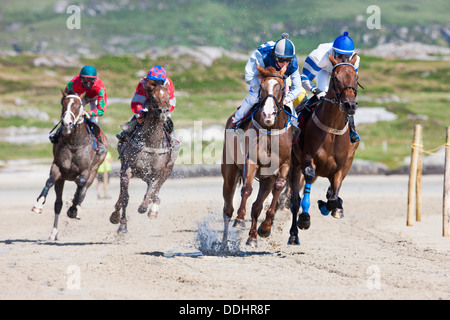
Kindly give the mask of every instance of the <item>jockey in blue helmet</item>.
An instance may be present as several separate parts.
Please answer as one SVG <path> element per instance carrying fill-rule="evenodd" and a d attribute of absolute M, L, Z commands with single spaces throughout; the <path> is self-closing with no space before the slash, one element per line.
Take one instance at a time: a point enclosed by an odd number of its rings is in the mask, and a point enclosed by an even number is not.
<path fill-rule="evenodd" d="M 283 33 L 278 41 L 270 41 L 263 44 L 254 51 L 247 62 L 245 69 L 245 80 L 250 86 L 249 91 L 247 95 L 233 117 L 233 128 L 240 122 L 240 120 L 246 116 L 254 105 L 259 102 L 259 92 L 261 80 L 257 68 L 257 64 L 263 68 L 270 66 L 274 67 L 278 71 L 287 65 L 286 71 L 284 75 L 285 84 L 288 77 L 291 76 L 291 86 L 284 99 L 283 104 L 289 107 L 294 117 L 290 118 L 295 130 L 299 126 L 296 117 L 295 109 L 292 102 L 301 94 L 302 90 L 298 62 L 295 52 L 295 46 L 292 41 L 288 39 L 289 35 L 287 33 Z"/>
<path fill-rule="evenodd" d="M 306 105 L 304 116 L 310 116 L 311 112 L 310 107 L 316 103 L 322 98 L 325 97 L 329 84 L 329 78 L 333 70 L 333 66 L 329 59 L 329 54 L 339 61 L 348 62 L 352 59 L 355 54 L 355 48 L 353 40 L 349 36 L 346 30 L 342 35 L 338 36 L 332 43 L 325 43 L 321 44 L 309 54 L 305 61 L 301 76 L 302 85 L 304 89 L 313 93 L 313 95 L 309 100 Z M 348 116 L 349 121 L 351 141 L 353 142 L 360 141 L 360 138 L 355 129 L 353 116 Z M 358 55 L 354 66 L 356 71 L 358 72 L 360 58 Z M 312 82 L 316 78 L 317 86 Z"/>

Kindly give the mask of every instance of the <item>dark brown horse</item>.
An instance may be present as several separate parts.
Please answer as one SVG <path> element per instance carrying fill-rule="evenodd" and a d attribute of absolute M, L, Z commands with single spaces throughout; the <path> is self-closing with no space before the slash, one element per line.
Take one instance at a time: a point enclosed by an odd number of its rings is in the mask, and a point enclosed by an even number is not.
<path fill-rule="evenodd" d="M 159 210 L 160 199 L 159 194 L 160 188 L 170 175 L 179 151 L 171 147 L 163 127 L 164 122 L 168 120 L 170 103 L 169 102 L 170 97 L 166 86 L 151 86 L 146 89 L 149 90 L 149 98 L 145 104 L 148 108 L 143 124 L 135 131 L 134 136 L 131 141 L 118 149 L 121 159 L 120 182 L 120 192 L 119 197 L 115 205 L 115 209 L 110 218 L 111 223 L 116 224 L 120 222 L 118 232 L 127 232 L 127 228 L 126 209 L 128 204 L 129 198 L 128 188 L 130 179 L 134 176 L 139 178 L 146 182 L 148 187 L 144 198 L 138 210 L 139 213 L 144 213 L 148 210 L 148 217 L 152 219 L 156 218 Z M 151 203 L 151 209 L 147 209 Z M 122 215 L 119 214 L 122 208 Z"/>
<path fill-rule="evenodd" d="M 50 170 L 50 174 L 42 191 L 37 200 L 36 204 L 32 209 L 33 212 L 42 213 L 42 207 L 46 200 L 50 188 L 55 185 L 56 200 L 54 206 L 55 216 L 53 228 L 49 240 L 53 241 L 57 240 L 58 229 L 57 228 L 59 215 L 63 205 L 62 196 L 65 181 L 75 181 L 77 186 L 74 197 L 72 201 L 72 206 L 68 209 L 67 214 L 70 218 L 76 218 L 78 210 L 86 195 L 87 190 L 93 182 L 97 174 L 98 168 L 105 158 L 106 152 L 100 155 L 93 147 L 94 138 L 89 129 L 85 119 L 85 113 L 82 102 L 84 95 L 68 94 L 62 91 L 63 97 L 61 118 L 62 128 L 61 137 L 53 146 L 53 153 L 54 159 Z M 101 132 L 103 143 L 107 149 L 107 139 L 103 132 Z"/>
<path fill-rule="evenodd" d="M 354 65 L 358 56 L 354 56 L 350 62 L 339 62 L 329 54 L 329 58 L 333 65 L 328 92 L 321 107 L 316 108 L 311 118 L 305 125 L 304 134 L 304 142 L 303 149 L 300 143 L 294 145 L 292 151 L 292 158 L 290 175 L 292 224 L 290 231 L 290 236 L 288 244 L 299 244 L 298 229 L 306 229 L 310 228 L 310 217 L 309 213 L 311 184 L 320 176 L 328 178 L 330 185 L 326 193 L 327 202 L 319 200 L 319 207 L 322 214 L 327 215 L 331 212 L 335 218 L 343 218 L 343 212 L 342 199 L 338 196 L 342 184 L 352 164 L 355 152 L 359 145 L 359 142 L 351 144 L 348 127 L 347 116 L 355 114 L 357 107 L 356 99 L 358 82 L 358 77 Z M 300 182 L 302 172 L 305 179 L 305 184 L 303 198 L 300 204 Z M 302 213 L 296 218 L 301 205 Z"/>
<path fill-rule="evenodd" d="M 241 192 L 242 199 L 234 225 L 236 227 L 244 227 L 247 200 L 253 191 L 252 184 L 256 177 L 259 181 L 259 190 L 257 198 L 253 204 L 251 214 L 252 222 L 247 245 L 257 246 L 257 233 L 262 237 L 269 237 L 275 212 L 275 207 L 279 196 L 286 184 L 286 179 L 289 171 L 292 143 L 292 133 L 289 123 L 289 116 L 284 110 L 283 101 L 285 93 L 285 86 L 283 78 L 286 68 L 281 69 L 278 73 L 272 66 L 265 69 L 258 66 L 258 70 L 262 78 L 260 94 L 260 101 L 252 115 L 252 121 L 237 133 L 230 129 L 232 123 L 231 116 L 227 122 L 221 169 L 223 178 L 223 190 L 224 206 L 223 210 L 224 222 L 224 233 L 223 244 L 227 242 L 229 224 L 234 210 L 233 205 L 233 198 L 238 181 L 243 177 L 243 186 Z M 266 217 L 257 231 L 257 220 L 262 210 L 264 201 L 272 190 L 273 199 L 266 213 Z M 242 139 L 243 143 L 238 142 Z"/>

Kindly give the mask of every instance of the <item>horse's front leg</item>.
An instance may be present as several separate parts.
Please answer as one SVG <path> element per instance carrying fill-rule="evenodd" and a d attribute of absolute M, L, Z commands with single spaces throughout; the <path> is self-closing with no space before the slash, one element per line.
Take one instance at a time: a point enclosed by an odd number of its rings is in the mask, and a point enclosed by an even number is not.
<path fill-rule="evenodd" d="M 323 215 L 328 215 L 331 211 L 332 217 L 339 219 L 343 218 L 344 214 L 343 205 L 343 200 L 338 196 L 342 183 L 343 177 L 342 179 L 342 174 L 339 172 L 332 176 L 329 180 L 330 182 L 330 186 L 327 191 L 327 197 L 328 201 L 326 202 L 319 200 L 318 205 L 320 210 Z"/>
<path fill-rule="evenodd" d="M 63 203 L 62 197 L 64 185 L 64 180 L 60 179 L 55 182 L 55 190 L 56 198 L 54 206 L 54 212 L 55 214 L 53 228 L 50 236 L 48 240 L 50 241 L 54 241 L 58 240 L 58 221 L 60 213 L 62 209 Z"/>
<path fill-rule="evenodd" d="M 111 214 L 110 218 L 110 222 L 117 225 L 120 221 L 121 224 L 117 232 L 126 232 L 126 209 L 129 200 L 129 196 L 128 192 L 129 182 L 131 178 L 131 169 L 128 167 L 122 167 L 120 174 L 120 190 L 118 199 L 115 205 L 115 211 Z M 121 218 L 120 211 L 122 208 L 122 216 Z"/>
<path fill-rule="evenodd" d="M 61 174 L 59 168 L 56 164 L 53 163 L 51 167 L 49 177 L 46 181 L 45 185 L 37 199 L 36 203 L 31 210 L 35 213 L 42 213 L 43 208 L 43 204 L 44 204 L 49 191 L 54 185 L 56 180 L 58 180 L 61 176 Z"/>
<path fill-rule="evenodd" d="M 272 188 L 274 181 L 273 177 L 269 177 L 260 181 L 258 195 L 255 201 L 252 206 L 251 215 L 252 220 L 251 227 L 249 233 L 249 237 L 246 244 L 253 247 L 257 247 L 257 234 L 261 234 L 259 229 L 257 233 L 257 222 L 260 214 L 263 208 L 264 201 L 270 192 Z M 262 231 L 263 237 L 267 237 L 270 233 L 270 227 L 264 233 Z"/>
<path fill-rule="evenodd" d="M 221 168 L 223 179 L 223 185 L 222 192 L 224 203 L 223 208 L 224 230 L 223 236 L 222 243 L 226 243 L 228 239 L 228 230 L 232 215 L 234 211 L 233 202 L 235 191 L 238 181 L 240 173 L 238 167 L 233 164 L 222 164 Z"/>
<path fill-rule="evenodd" d="M 304 230 L 309 229 L 310 225 L 310 217 L 309 213 L 310 205 L 310 196 L 311 186 L 314 180 L 315 176 L 315 171 L 312 166 L 310 162 L 309 162 L 304 171 L 305 183 L 303 195 L 303 198 L 301 202 L 302 213 L 299 215 L 297 225 L 299 229 Z"/>
<path fill-rule="evenodd" d="M 161 188 L 164 181 L 162 177 L 156 177 L 158 178 L 153 178 L 148 186 L 148 188 L 147 193 L 145 198 L 149 198 L 148 199 L 148 204 L 152 203 L 151 204 L 151 206 L 147 214 L 149 219 L 156 219 L 158 215 L 159 211 L 159 206 L 161 201 L 159 197 L 159 192 Z M 145 199 L 143 200 L 146 201 Z"/>
<path fill-rule="evenodd" d="M 252 162 L 247 159 L 247 162 L 245 166 L 244 182 L 241 191 L 241 201 L 233 227 L 245 228 L 245 224 L 246 206 L 248 198 L 251 196 L 253 190 L 252 185 L 254 179 L 258 168 L 257 164 Z"/>
<path fill-rule="evenodd" d="M 286 179 L 288 175 L 289 171 L 289 165 L 283 165 L 280 169 L 280 174 L 275 181 L 272 192 L 273 196 L 272 201 L 266 213 L 266 218 L 261 224 L 258 230 L 258 234 L 262 237 L 267 237 L 270 235 L 276 208 L 277 207 L 278 201 L 282 192 L 286 186 Z"/>
<path fill-rule="evenodd" d="M 77 217 L 78 211 L 80 208 L 80 206 L 85 197 L 88 184 L 88 171 L 84 172 L 77 178 L 75 182 L 77 186 L 72 203 L 67 212 L 68 217 L 73 219 Z"/>
<path fill-rule="evenodd" d="M 297 218 L 300 206 L 301 199 L 300 196 L 300 190 L 301 186 L 300 181 L 300 177 L 302 176 L 300 164 L 297 157 L 294 153 L 291 158 L 291 165 L 289 175 L 289 184 L 291 189 L 290 204 L 290 208 L 292 216 L 292 222 L 290 230 L 290 236 L 288 241 L 288 245 L 298 245 L 300 244 L 298 236 Z"/>

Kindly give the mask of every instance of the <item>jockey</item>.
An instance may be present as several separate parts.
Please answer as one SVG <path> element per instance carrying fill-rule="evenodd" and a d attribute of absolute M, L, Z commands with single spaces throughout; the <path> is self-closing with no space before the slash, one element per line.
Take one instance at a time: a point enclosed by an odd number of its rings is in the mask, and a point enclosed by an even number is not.
<path fill-rule="evenodd" d="M 336 59 L 346 62 L 350 61 L 355 53 L 353 40 L 348 36 L 348 32 L 344 32 L 343 35 L 337 37 L 333 43 L 328 43 L 320 44 L 317 49 L 312 51 L 305 61 L 301 76 L 302 85 L 304 89 L 313 93 L 313 95 L 305 105 L 303 110 L 307 110 L 307 114 L 303 115 L 309 117 L 312 112 L 310 107 L 321 99 L 325 97 L 328 90 L 329 82 L 329 78 L 333 70 L 333 66 L 329 59 L 328 55 L 330 54 Z M 360 138 L 356 131 L 353 116 L 349 114 L 348 118 L 350 130 L 350 135 L 352 143 L 360 141 Z M 360 58 L 358 55 L 354 67 L 358 73 Z M 317 86 L 314 85 L 313 81 L 317 76 Z"/>
<path fill-rule="evenodd" d="M 294 128 L 298 129 L 298 124 L 296 112 L 292 102 L 301 94 L 302 90 L 297 57 L 296 57 L 294 44 L 288 39 L 289 35 L 283 32 L 281 39 L 276 42 L 272 40 L 261 45 L 258 49 L 253 52 L 248 61 L 245 68 L 245 80 L 250 86 L 249 92 L 238 109 L 233 117 L 233 127 L 235 128 L 241 119 L 245 117 L 254 105 L 259 102 L 259 95 L 261 79 L 257 70 L 257 64 L 261 67 L 265 68 L 269 66 L 273 67 L 278 71 L 286 65 L 288 65 L 287 69 L 284 75 L 286 85 L 286 80 L 290 75 L 292 84 L 289 91 L 285 96 L 283 104 L 289 107 L 293 116 L 291 122 Z"/>
<path fill-rule="evenodd" d="M 98 140 L 98 153 L 102 155 L 106 150 L 101 138 L 101 131 L 98 125 L 98 117 L 103 115 L 106 108 L 107 100 L 107 96 L 105 87 L 101 79 L 97 77 L 97 71 L 93 66 L 87 65 L 81 69 L 80 73 L 73 78 L 67 85 L 65 89 L 65 93 L 75 93 L 79 95 L 85 92 L 85 96 L 82 101 L 83 105 L 90 104 L 90 111 L 86 112 L 87 117 L 93 131 Z M 50 136 L 50 142 L 55 143 L 58 139 L 61 132 L 61 127 L 56 133 Z"/>
<path fill-rule="evenodd" d="M 168 90 L 170 97 L 170 106 L 169 111 L 172 112 L 176 106 L 176 99 L 174 95 L 175 91 L 174 85 L 172 79 L 167 76 L 164 68 L 160 66 L 153 66 L 149 71 L 147 77 L 141 79 L 136 88 L 136 90 L 131 102 L 131 109 L 135 114 L 130 121 L 121 126 L 123 131 L 116 135 L 120 142 L 126 140 L 127 136 L 131 136 L 137 125 L 142 123 L 144 119 L 144 113 L 147 112 L 145 103 L 149 97 L 146 89 L 147 85 L 155 86 L 158 85 L 168 85 Z M 171 142 L 176 142 L 176 140 L 173 136 L 173 121 L 170 119 L 171 113 L 169 113 L 169 119 L 164 123 L 164 127 L 171 137 Z"/>

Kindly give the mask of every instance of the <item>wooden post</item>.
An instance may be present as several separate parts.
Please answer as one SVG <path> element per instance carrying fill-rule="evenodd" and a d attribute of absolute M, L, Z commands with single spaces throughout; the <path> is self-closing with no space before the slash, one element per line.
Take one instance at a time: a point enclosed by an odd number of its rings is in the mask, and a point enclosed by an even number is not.
<path fill-rule="evenodd" d="M 419 140 L 419 145 L 417 146 L 418 150 L 417 172 L 416 183 L 416 221 L 419 222 L 421 221 L 422 205 L 422 165 L 423 167 L 422 160 L 423 143 L 422 134 L 422 127 L 420 126 L 418 127 L 419 133 L 418 132 Z"/>
<path fill-rule="evenodd" d="M 414 198 L 416 182 L 418 163 L 418 159 L 419 151 L 418 147 L 420 144 L 420 138 L 419 134 L 421 129 L 421 125 L 415 124 L 414 135 L 412 146 L 411 157 L 410 171 L 409 175 L 408 194 L 408 203 L 407 222 L 407 226 L 411 226 L 414 218 Z"/>
<path fill-rule="evenodd" d="M 445 159 L 444 182 L 443 205 L 443 237 L 450 237 L 450 125 L 446 129 Z"/>

